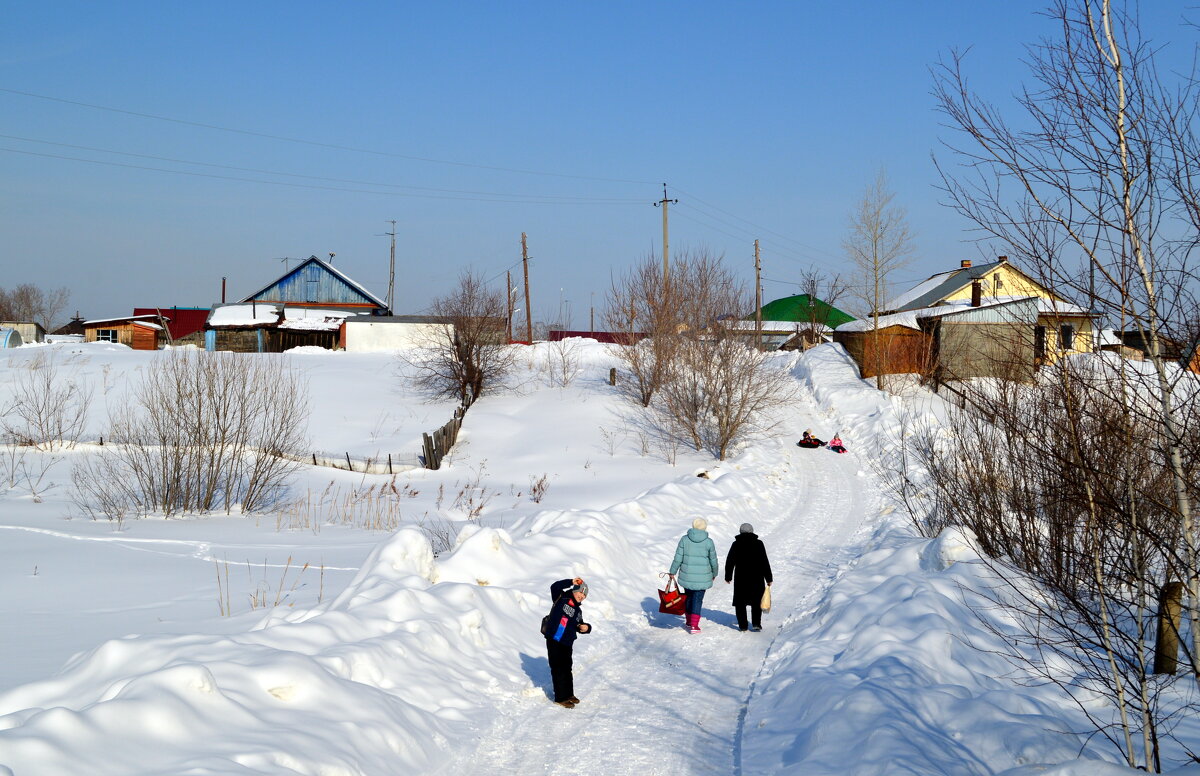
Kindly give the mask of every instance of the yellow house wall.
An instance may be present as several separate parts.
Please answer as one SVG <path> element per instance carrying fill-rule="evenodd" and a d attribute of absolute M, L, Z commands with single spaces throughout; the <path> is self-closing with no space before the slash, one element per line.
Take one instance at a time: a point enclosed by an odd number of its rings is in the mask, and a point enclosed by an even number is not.
<path fill-rule="evenodd" d="M 982 277 L 982 297 L 1007 296 L 1027 297 L 1034 296 L 1049 300 L 1067 301 L 1061 297 L 1014 270 L 1010 264 L 1003 264 Z M 1037 323 L 1046 327 L 1046 356 L 1048 361 L 1054 361 L 1063 352 L 1060 346 L 1059 325 L 1067 322 L 1075 327 L 1076 333 L 1070 353 L 1092 352 L 1093 348 L 1093 328 L 1090 320 L 1082 318 L 1067 318 L 1059 320 L 1042 314 Z M 971 284 L 945 297 L 945 301 L 971 301 Z M 998 288 L 996 284 L 997 277 L 1002 282 Z"/>
<path fill-rule="evenodd" d="M 1004 296 L 1018 296 L 1022 297 L 1035 296 L 1047 299 L 1065 300 L 1022 275 L 1007 264 L 1002 264 L 982 278 L 983 284 L 982 293 L 983 297 Z M 944 298 L 947 301 L 971 301 L 971 285 L 967 283 L 965 287 Z M 997 289 L 995 282 L 998 277 L 1001 281 L 1001 286 Z"/>

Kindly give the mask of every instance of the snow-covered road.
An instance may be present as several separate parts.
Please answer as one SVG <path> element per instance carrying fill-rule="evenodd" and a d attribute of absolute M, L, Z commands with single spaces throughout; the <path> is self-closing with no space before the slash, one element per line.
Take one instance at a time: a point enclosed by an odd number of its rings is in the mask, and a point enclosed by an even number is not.
<path fill-rule="evenodd" d="M 522 773 L 600 774 L 742 773 L 740 758 L 743 738 L 754 735 L 742 726 L 757 681 L 784 620 L 805 614 L 845 560 L 869 508 L 856 456 L 797 449 L 789 436 L 779 441 L 777 487 L 790 490 L 791 511 L 764 510 L 752 522 L 768 548 L 774 574 L 774 610 L 765 617 L 762 633 L 738 632 L 730 603 L 732 589 L 723 582 L 725 545 L 717 547 L 723 566 L 715 587 L 706 596 L 702 634 L 690 635 L 683 630 L 680 617 L 660 614 L 649 581 L 643 610 L 605 624 L 617 630 L 606 639 L 582 637 L 575 649 L 576 692 L 584 701 L 571 711 L 550 704 L 542 688 L 534 689 L 504 712 L 471 753 L 448 765 L 445 773 L 470 774 Z M 527 670 L 544 687 L 550 683 L 544 655 L 521 655 Z M 674 547 L 662 547 L 664 569 Z"/>

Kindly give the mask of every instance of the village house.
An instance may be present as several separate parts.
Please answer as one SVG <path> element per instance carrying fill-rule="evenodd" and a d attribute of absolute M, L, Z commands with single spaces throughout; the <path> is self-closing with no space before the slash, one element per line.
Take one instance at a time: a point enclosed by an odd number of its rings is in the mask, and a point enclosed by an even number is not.
<path fill-rule="evenodd" d="M 106 342 L 122 344 L 136 350 L 157 350 L 164 344 L 165 336 L 164 326 L 159 323 L 160 315 L 136 315 L 112 318 L 88 320 L 83 322 L 84 342 Z"/>
<path fill-rule="evenodd" d="M 1073 353 L 1091 352 L 1097 344 L 1092 314 L 1038 283 L 1001 256 L 997 261 L 977 266 L 965 259 L 958 269 L 936 274 L 886 303 L 877 323 L 870 318 L 837 327 L 834 339 L 842 344 L 859 365 L 863 378 L 879 374 L 918 373 L 938 381 L 979 377 L 1000 377 L 1029 380 L 1036 367 Z"/>
<path fill-rule="evenodd" d="M 767 349 L 800 350 L 831 340 L 831 335 L 837 326 L 855 320 L 853 316 L 823 301 L 805 293 L 774 300 L 761 307 L 761 329 L 753 313 L 738 321 L 724 321 L 726 327 L 752 339 L 755 330 L 761 330 L 761 345 Z"/>
<path fill-rule="evenodd" d="M 329 263 L 312 256 L 299 265 L 237 303 L 217 305 L 209 312 L 204 327 L 205 350 L 227 350 L 245 352 L 281 352 L 295 347 L 312 346 L 335 349 L 342 339 L 342 326 L 349 318 L 386 318 L 389 311 L 384 302 Z"/>

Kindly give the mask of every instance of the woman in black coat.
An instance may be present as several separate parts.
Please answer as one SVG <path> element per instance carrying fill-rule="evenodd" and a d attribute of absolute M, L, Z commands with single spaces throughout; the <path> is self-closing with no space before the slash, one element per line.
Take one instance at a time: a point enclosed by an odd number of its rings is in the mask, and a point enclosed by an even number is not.
<path fill-rule="evenodd" d="M 766 586 L 770 586 L 773 581 L 771 570 L 764 544 L 758 538 L 750 524 L 744 523 L 730 548 L 725 565 L 725 582 L 734 584 L 733 603 L 740 631 L 747 631 L 746 605 L 751 608 L 750 630 L 761 631 L 761 602 Z"/>

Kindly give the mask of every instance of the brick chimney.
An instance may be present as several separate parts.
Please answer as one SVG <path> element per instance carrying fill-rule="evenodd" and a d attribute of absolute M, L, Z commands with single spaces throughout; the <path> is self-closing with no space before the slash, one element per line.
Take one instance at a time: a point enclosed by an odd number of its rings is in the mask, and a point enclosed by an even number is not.
<path fill-rule="evenodd" d="M 971 268 L 972 264 L 972 260 L 966 259 L 961 261 L 960 268 L 964 269 Z"/>
<path fill-rule="evenodd" d="M 1000 255 L 1002 256 L 998 256 L 998 262 L 1004 264 L 1004 263 L 1008 263 L 1008 257 L 1005 255 Z"/>
<path fill-rule="evenodd" d="M 972 281 L 971 292 L 971 307 L 977 307 L 981 306 L 982 294 L 981 282 L 978 280 Z"/>

